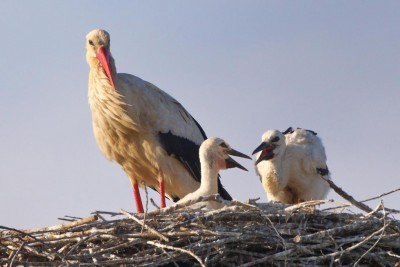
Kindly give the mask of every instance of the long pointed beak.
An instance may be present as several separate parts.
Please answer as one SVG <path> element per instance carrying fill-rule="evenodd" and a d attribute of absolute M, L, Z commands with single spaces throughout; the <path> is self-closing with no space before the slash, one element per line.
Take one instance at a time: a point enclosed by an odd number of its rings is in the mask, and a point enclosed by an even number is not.
<path fill-rule="evenodd" d="M 230 155 L 244 158 L 250 159 L 252 158 L 246 155 L 245 154 L 233 149 L 230 149 L 230 150 L 226 152 Z"/>
<path fill-rule="evenodd" d="M 253 155 L 265 149 L 267 149 L 273 147 L 269 144 L 265 142 L 263 142 L 252 152 L 252 156 Z"/>
<path fill-rule="evenodd" d="M 229 157 L 225 160 L 226 168 L 232 168 L 236 167 L 246 171 L 248 171 L 248 170 L 233 159 L 230 157 Z M 233 156 L 237 156 L 239 157 L 251 159 L 252 158 L 240 152 L 233 149 L 229 149 L 231 150 L 227 151 L 228 154 Z"/>
<path fill-rule="evenodd" d="M 256 160 L 255 165 L 264 160 L 268 160 L 273 158 L 274 156 L 273 150 L 274 148 L 273 146 L 265 142 L 263 142 L 253 151 L 252 155 L 253 155 L 261 151 L 263 151 L 262 152 L 258 159 Z"/>
<path fill-rule="evenodd" d="M 97 55 L 96 55 L 102 66 L 113 87 L 115 88 L 114 80 L 113 79 L 110 65 L 109 60 L 109 56 L 108 52 L 103 48 L 105 47 L 100 47 L 98 52 Z"/>

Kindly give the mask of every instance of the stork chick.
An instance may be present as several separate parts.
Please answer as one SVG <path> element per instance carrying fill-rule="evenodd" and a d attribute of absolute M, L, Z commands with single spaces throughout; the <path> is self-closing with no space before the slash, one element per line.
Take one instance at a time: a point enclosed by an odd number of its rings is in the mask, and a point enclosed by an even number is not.
<path fill-rule="evenodd" d="M 291 127 L 283 133 L 277 130 L 269 130 L 262 135 L 262 143 L 254 150 L 253 155 L 257 153 L 255 162 L 256 166 L 256 172 L 259 176 L 269 200 L 276 201 L 292 204 L 312 200 L 320 200 L 325 198 L 330 188 L 328 184 L 319 175 L 323 175 L 330 180 L 329 171 L 326 162 L 326 157 L 325 150 L 320 139 L 315 132 L 299 128 L 295 130 Z"/>
<path fill-rule="evenodd" d="M 191 200 L 193 200 L 201 196 L 209 196 L 218 193 L 218 174 L 221 169 L 227 169 L 236 167 L 246 171 L 248 170 L 242 166 L 228 155 L 251 159 L 250 157 L 233 149 L 223 140 L 219 138 L 209 138 L 201 144 L 199 153 L 201 165 L 201 184 L 199 189 L 194 192 L 187 195 L 177 203 L 182 203 Z M 205 203 L 201 202 L 201 205 L 206 204 L 206 207 L 210 209 L 218 209 L 224 206 L 222 203 L 218 203 L 214 201 L 208 201 Z"/>
<path fill-rule="evenodd" d="M 123 73 L 117 73 L 114 60 L 110 51 L 110 36 L 105 30 L 97 29 L 90 32 L 86 37 L 86 58 L 90 68 L 89 77 L 89 103 L 92 114 L 92 122 L 95 138 L 100 149 L 107 158 L 117 162 L 129 177 L 132 184 L 137 211 L 144 212 L 139 191 L 139 185 L 146 185 L 160 192 L 161 200 L 161 207 L 165 207 L 165 195 L 175 202 L 200 187 L 200 162 L 198 154 L 200 144 L 207 138 L 202 128 L 180 103 L 169 95 L 152 84 L 132 75 Z M 224 199 L 230 200 L 231 198 L 218 180 L 218 191 Z"/>

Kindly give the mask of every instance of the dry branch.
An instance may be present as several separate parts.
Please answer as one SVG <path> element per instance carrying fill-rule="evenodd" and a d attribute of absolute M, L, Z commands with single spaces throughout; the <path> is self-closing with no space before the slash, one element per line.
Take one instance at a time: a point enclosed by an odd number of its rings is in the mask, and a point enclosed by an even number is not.
<path fill-rule="evenodd" d="M 350 195 L 344 191 L 339 187 L 331 180 L 324 177 L 325 176 L 319 176 L 327 182 L 334 191 L 345 199 L 347 200 L 356 207 L 368 213 L 372 211 L 372 209 L 366 205 L 356 200 Z"/>
<path fill-rule="evenodd" d="M 135 221 L 141 225 L 150 232 L 154 234 L 163 240 L 168 242 L 169 240 L 168 238 L 161 234 L 157 231 L 151 227 L 145 224 L 144 221 L 142 221 L 138 219 L 133 215 L 124 210 L 121 209 L 121 213 L 125 214 L 127 216 L 131 219 Z"/>
<path fill-rule="evenodd" d="M 26 230 L 23 232 L 28 233 L 48 232 L 55 231 L 66 230 L 70 228 L 85 224 L 98 220 L 98 216 L 96 215 L 94 215 L 81 219 L 68 223 L 66 223 L 50 227 L 48 227 L 37 229 L 32 229 Z"/>
<path fill-rule="evenodd" d="M 372 200 L 381 199 L 383 197 L 396 192 L 399 191 L 400 191 L 400 188 L 396 188 L 398 189 L 395 189 L 385 193 L 382 193 L 381 195 L 374 197 L 370 198 L 360 201 L 361 202 L 367 202 Z"/>

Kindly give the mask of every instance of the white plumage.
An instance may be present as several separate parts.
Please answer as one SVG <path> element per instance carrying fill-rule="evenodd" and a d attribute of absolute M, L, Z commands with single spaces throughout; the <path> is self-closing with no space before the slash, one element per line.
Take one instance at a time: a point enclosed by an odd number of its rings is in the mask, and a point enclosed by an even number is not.
<path fill-rule="evenodd" d="M 230 157 L 229 155 L 251 159 L 250 157 L 233 149 L 223 140 L 219 138 L 209 138 L 201 144 L 199 153 L 201 165 L 201 184 L 199 189 L 192 193 L 190 193 L 180 200 L 178 203 L 182 203 L 191 200 L 195 199 L 201 196 L 209 196 L 218 193 L 218 174 L 221 169 L 224 169 L 236 167 L 247 171 L 247 169 L 242 166 Z M 212 209 L 218 209 L 223 207 L 223 203 L 218 203 L 214 201 L 207 201 L 207 203 L 200 202 L 200 205 L 206 205 L 207 208 Z"/>
<path fill-rule="evenodd" d="M 200 164 L 198 154 L 200 144 L 206 139 L 206 135 L 200 126 L 181 104 L 169 95 L 152 84 L 130 74 L 117 73 L 114 61 L 110 51 L 110 36 L 105 30 L 97 29 L 90 32 L 86 37 L 87 61 L 90 67 L 89 78 L 89 102 L 92 115 L 92 121 L 95 138 L 102 152 L 108 159 L 118 162 L 129 177 L 133 187 L 136 205 L 138 212 L 143 212 L 138 186 L 144 184 L 160 192 L 161 196 L 161 206 L 165 208 L 164 195 L 164 189 L 167 196 L 175 201 L 196 190 L 200 184 Z M 226 200 L 231 198 L 219 182 L 219 192 Z"/>
<path fill-rule="evenodd" d="M 253 154 L 257 153 L 256 156 L 256 171 L 260 178 L 269 200 L 278 201 L 290 204 L 296 204 L 304 201 L 325 199 L 330 187 L 319 175 L 323 175 L 330 180 L 329 171 L 326 162 L 326 157 L 325 150 L 320 139 L 315 132 L 303 129 L 294 129 L 290 128 L 283 133 L 277 130 L 269 130 L 262 135 L 262 143 L 254 150 Z"/>

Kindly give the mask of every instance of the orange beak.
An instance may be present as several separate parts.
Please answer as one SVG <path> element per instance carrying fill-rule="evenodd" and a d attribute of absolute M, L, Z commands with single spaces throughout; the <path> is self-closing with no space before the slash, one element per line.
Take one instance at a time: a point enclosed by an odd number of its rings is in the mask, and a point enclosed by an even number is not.
<path fill-rule="evenodd" d="M 108 52 L 103 48 L 105 47 L 100 47 L 98 52 L 97 55 L 96 55 L 102 66 L 102 67 L 110 81 L 113 87 L 115 88 L 114 80 L 113 79 L 109 62 L 109 56 Z"/>

